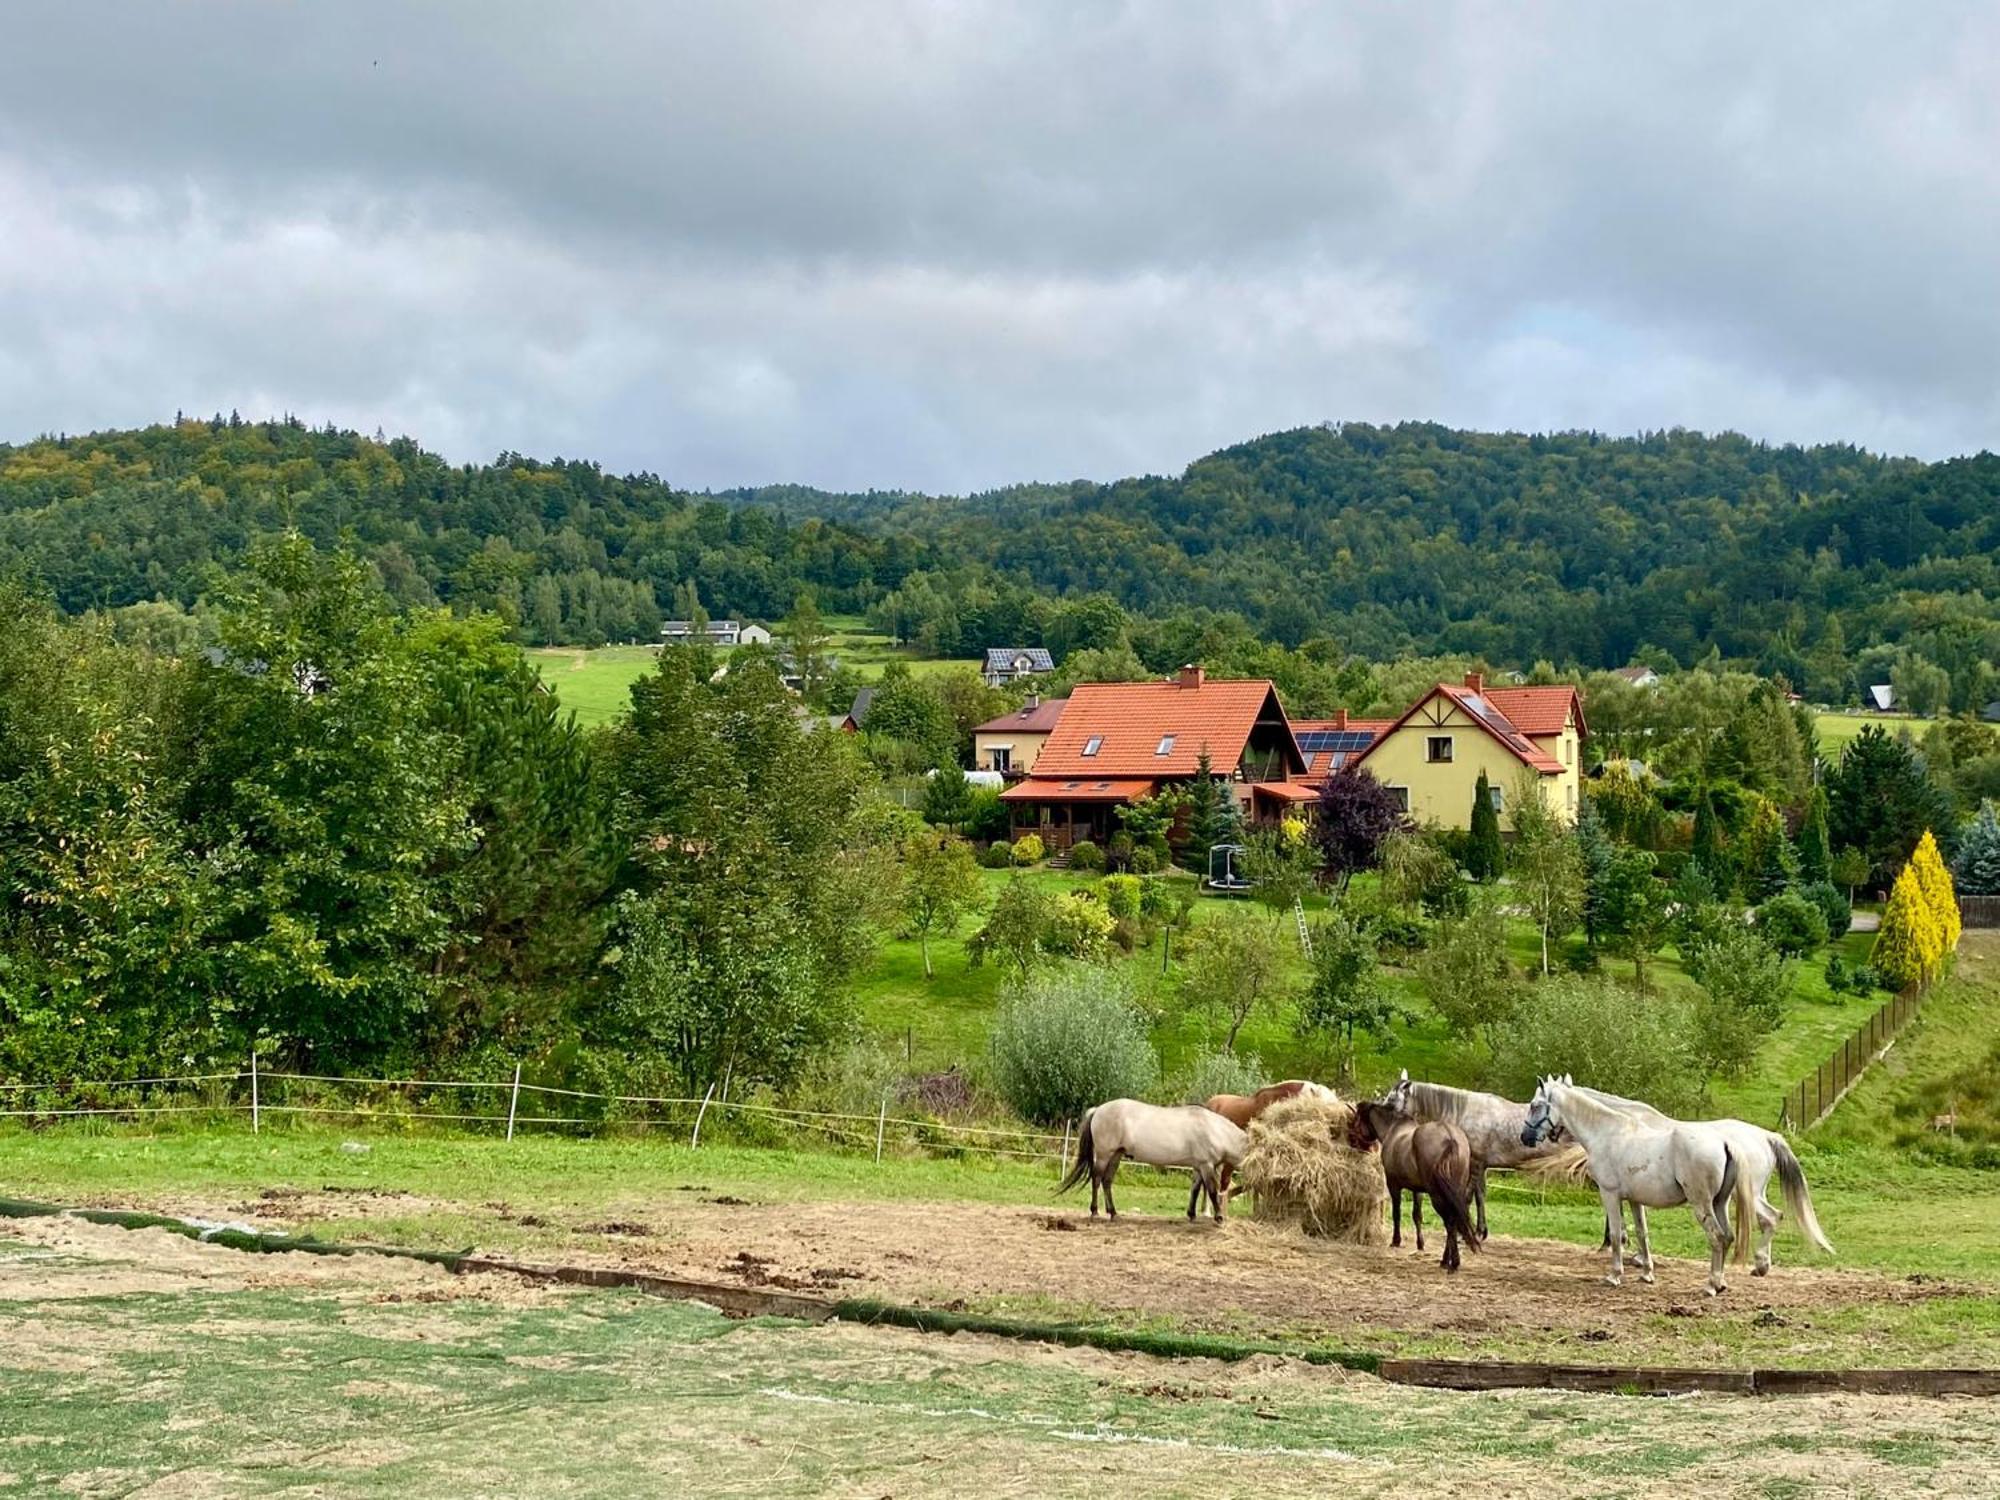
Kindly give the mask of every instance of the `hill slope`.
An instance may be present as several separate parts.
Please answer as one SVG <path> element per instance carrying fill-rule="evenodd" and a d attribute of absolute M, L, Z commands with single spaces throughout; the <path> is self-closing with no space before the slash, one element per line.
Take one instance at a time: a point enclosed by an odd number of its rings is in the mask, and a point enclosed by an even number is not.
<path fill-rule="evenodd" d="M 1933 465 L 1880 458 L 1848 446 L 1771 447 L 1734 435 L 1477 434 L 1423 424 L 1302 429 L 1268 436 L 1201 459 L 1180 476 L 1023 487 L 976 496 L 832 495 L 795 487 L 692 497 L 649 475 L 610 477 L 591 464 L 501 456 L 490 465 L 453 467 L 406 440 L 221 419 L 0 448 L 0 564 L 42 576 L 67 609 L 199 595 L 211 563 L 232 559 L 255 533 L 291 522 L 325 540 L 351 529 L 401 598 L 500 608 L 530 641 L 566 643 L 649 635 L 689 579 L 711 613 L 775 617 L 808 585 L 827 609 L 862 611 L 921 572 L 956 599 L 1012 601 L 967 629 L 1035 630 L 1031 598 L 1104 592 L 1128 610 L 1158 615 L 1189 607 L 1233 611 L 1286 645 L 1324 634 L 1365 657 L 1452 650 L 1504 661 L 1617 665 L 1648 644 L 1689 662 L 1714 649 L 1808 684 L 1817 676 L 1849 680 L 1852 654 L 1871 644 L 1911 645 L 1959 676 L 1973 659 L 2000 657 L 2000 460 L 1988 455 Z"/>

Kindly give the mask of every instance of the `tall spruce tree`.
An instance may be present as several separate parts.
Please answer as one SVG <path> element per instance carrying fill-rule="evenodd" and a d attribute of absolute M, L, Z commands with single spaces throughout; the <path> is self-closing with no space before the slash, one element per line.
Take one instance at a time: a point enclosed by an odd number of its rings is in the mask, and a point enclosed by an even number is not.
<path fill-rule="evenodd" d="M 1182 858 L 1186 867 L 1205 873 L 1208 868 L 1209 853 L 1217 845 L 1239 841 L 1242 831 L 1240 818 L 1226 788 L 1215 776 L 1208 751 L 1204 745 L 1199 755 L 1195 775 L 1186 787 L 1185 799 L 1187 835 Z"/>
<path fill-rule="evenodd" d="M 1483 770 L 1477 780 L 1471 813 L 1466 858 L 1467 872 L 1477 881 L 1491 881 L 1500 874 L 1504 858 L 1498 815 L 1493 803 L 1492 788 Z"/>
<path fill-rule="evenodd" d="M 1690 856 L 1692 862 L 1700 867 L 1713 886 L 1725 889 L 1728 883 L 1719 824 L 1709 789 L 1704 785 L 1698 794 L 1695 809 Z"/>
<path fill-rule="evenodd" d="M 1989 799 L 1983 802 L 1978 815 L 1965 826 L 1960 835 L 1958 856 L 1954 864 L 1954 874 L 1957 890 L 1965 895 L 2000 896 L 2000 819 L 1996 819 L 1995 804 Z"/>

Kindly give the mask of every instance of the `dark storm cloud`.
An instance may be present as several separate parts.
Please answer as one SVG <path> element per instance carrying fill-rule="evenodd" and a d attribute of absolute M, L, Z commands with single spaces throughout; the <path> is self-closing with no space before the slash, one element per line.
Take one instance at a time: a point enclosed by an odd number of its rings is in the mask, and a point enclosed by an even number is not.
<path fill-rule="evenodd" d="M 2000 407 L 1994 234 L 2000 229 L 2000 23 L 1976 11 L 1645 14 L 1602 7 L 829 5 L 69 5 L 16 7 L 0 62 L 0 433 L 15 437 L 232 406 L 411 432 L 457 457 L 563 450 L 701 485 L 779 480 L 962 489 L 1022 478 L 1172 469 L 1220 443 L 1321 417 L 1429 417 L 1470 425 L 1736 428 L 1775 438 L 1844 438 L 1931 455 L 1986 445 Z"/>

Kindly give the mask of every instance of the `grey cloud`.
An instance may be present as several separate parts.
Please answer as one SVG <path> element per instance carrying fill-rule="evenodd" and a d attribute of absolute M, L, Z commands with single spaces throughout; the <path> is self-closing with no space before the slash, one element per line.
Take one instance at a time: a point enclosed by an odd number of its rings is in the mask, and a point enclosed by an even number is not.
<path fill-rule="evenodd" d="M 2000 227 L 2000 19 L 1970 10 L 1638 14 L 1594 6 L 1239 7 L 954 5 L 394 5 L 17 7 L 0 64 L 0 433 L 13 437 L 234 406 L 409 432 L 459 458 L 558 449 L 704 486 L 771 481 L 967 489 L 1020 479 L 1170 470 L 1224 442 L 1324 417 L 1627 430 L 1681 424 L 1939 454 L 1986 445 L 2000 406 L 1990 352 L 2000 332 L 1990 248 Z"/>

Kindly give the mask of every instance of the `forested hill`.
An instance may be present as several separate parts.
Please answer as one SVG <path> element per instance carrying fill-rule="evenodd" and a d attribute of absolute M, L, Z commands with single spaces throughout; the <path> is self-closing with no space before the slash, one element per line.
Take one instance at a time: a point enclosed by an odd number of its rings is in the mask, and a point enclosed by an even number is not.
<path fill-rule="evenodd" d="M 352 530 L 400 599 L 494 607 L 535 641 L 650 636 L 691 580 L 711 614 L 775 618 L 808 586 L 823 609 L 869 611 L 956 654 L 993 631 L 1033 634 L 1050 596 L 1101 593 L 1155 618 L 1193 607 L 1233 612 L 1285 645 L 1324 635 L 1360 656 L 1455 652 L 1520 663 L 1620 664 L 1647 645 L 1689 662 L 1713 649 L 1805 682 L 1873 645 L 1908 645 L 1953 671 L 2000 655 L 2000 459 L 1987 455 L 1932 465 L 1877 457 L 1850 446 L 1771 447 L 1737 436 L 1671 432 L 1641 438 L 1465 433 L 1426 424 L 1299 429 L 1222 450 L 1174 477 L 1022 487 L 962 498 L 827 494 L 798 487 L 690 496 L 649 475 L 615 478 L 584 462 L 539 462 L 508 454 L 482 466 L 451 466 L 408 441 L 229 419 L 0 447 L 0 570 L 27 566 L 72 611 L 157 597 L 193 601 L 212 562 L 233 560 L 253 534 L 291 523 L 322 541 Z"/>

